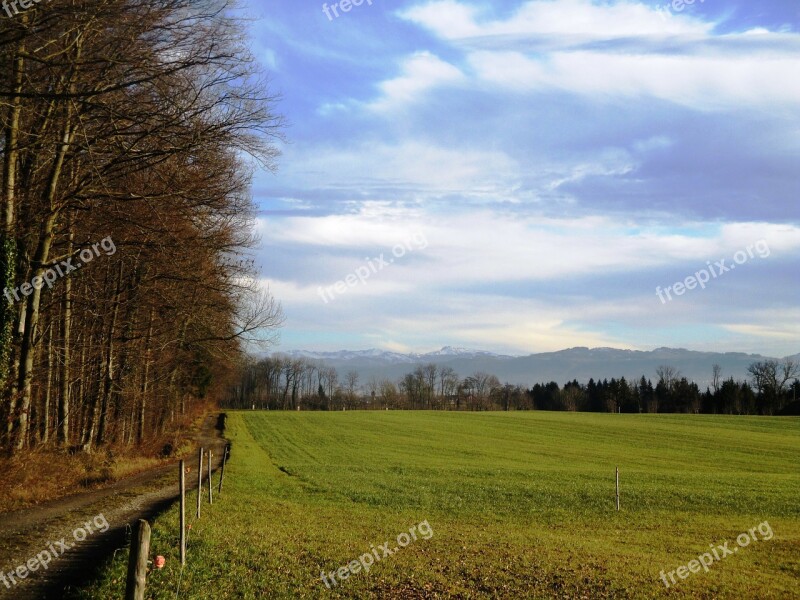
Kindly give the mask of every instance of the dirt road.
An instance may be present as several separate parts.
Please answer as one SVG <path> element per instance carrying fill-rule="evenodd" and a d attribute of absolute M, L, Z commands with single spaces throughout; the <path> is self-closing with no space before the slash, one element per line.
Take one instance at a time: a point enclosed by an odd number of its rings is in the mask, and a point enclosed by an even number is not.
<path fill-rule="evenodd" d="M 65 591 L 92 576 L 102 559 L 116 550 L 125 548 L 129 539 L 129 526 L 140 518 L 150 518 L 168 507 L 179 496 L 177 460 L 174 465 L 165 466 L 121 480 L 107 487 L 56 500 L 34 508 L 0 515 L 0 599 L 29 600 L 61 600 Z M 196 444 L 211 449 L 216 470 L 226 443 L 221 432 L 222 424 L 218 414 L 206 418 Z M 26 575 L 23 579 L 17 572 L 17 568 L 30 562 L 35 571 L 19 570 Z M 196 478 L 196 465 L 192 463 L 192 473 Z M 42 566 L 47 561 L 47 569 Z"/>

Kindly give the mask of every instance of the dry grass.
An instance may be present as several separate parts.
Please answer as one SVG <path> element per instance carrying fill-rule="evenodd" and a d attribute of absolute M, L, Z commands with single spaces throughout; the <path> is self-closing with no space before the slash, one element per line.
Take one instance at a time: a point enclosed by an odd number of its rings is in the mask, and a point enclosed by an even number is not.
<path fill-rule="evenodd" d="M 159 437 L 141 446 L 108 446 L 89 454 L 81 452 L 69 453 L 50 446 L 22 453 L 10 458 L 0 458 L 0 487 L 4 492 L 0 497 L 0 514 L 32 506 L 83 491 L 100 488 L 109 483 L 148 470 L 189 454 L 194 446 L 190 436 L 199 429 L 204 417 L 200 415 L 177 426 L 174 432 Z"/>

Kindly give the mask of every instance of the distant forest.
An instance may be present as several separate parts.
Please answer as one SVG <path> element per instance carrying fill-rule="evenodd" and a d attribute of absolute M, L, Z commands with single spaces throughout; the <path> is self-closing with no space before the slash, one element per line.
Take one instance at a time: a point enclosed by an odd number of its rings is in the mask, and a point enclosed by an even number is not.
<path fill-rule="evenodd" d="M 240 380 L 229 389 L 225 405 L 232 408 L 282 410 L 408 409 L 482 411 L 536 410 L 637 413 L 687 413 L 753 415 L 800 414 L 798 407 L 800 365 L 790 360 L 767 360 L 750 364 L 748 381 L 725 379 L 719 366 L 712 368 L 712 385 L 704 391 L 681 375 L 678 369 L 665 365 L 656 370 L 654 382 L 643 375 L 638 381 L 628 381 L 624 378 L 598 381 L 591 379 L 585 384 L 573 381 L 561 386 L 555 382 L 537 384 L 530 388 L 500 382 L 496 376 L 481 371 L 462 378 L 451 368 L 434 364 L 420 365 L 397 381 L 374 378 L 362 384 L 356 371 L 349 371 L 341 378 L 336 369 L 307 359 L 273 356 L 249 363 L 244 369 Z"/>

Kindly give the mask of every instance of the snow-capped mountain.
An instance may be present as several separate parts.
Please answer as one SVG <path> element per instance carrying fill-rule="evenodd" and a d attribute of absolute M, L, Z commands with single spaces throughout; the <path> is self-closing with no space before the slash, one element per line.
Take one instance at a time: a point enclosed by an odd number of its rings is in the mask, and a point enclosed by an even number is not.
<path fill-rule="evenodd" d="M 297 350 L 275 353 L 289 356 L 293 358 L 305 358 L 330 362 L 366 361 L 376 363 L 399 364 L 415 364 L 428 360 L 454 358 L 514 358 L 490 352 L 446 346 L 438 350 L 427 353 L 400 353 L 377 349 L 372 349 L 356 351 L 346 350 L 332 352 Z"/>
<path fill-rule="evenodd" d="M 484 357 L 503 358 L 501 357 L 511 358 L 511 356 L 503 355 L 485 351 L 475 350 L 458 347 L 446 346 L 439 350 L 419 355 L 418 355 L 419 358 L 432 357 Z"/>

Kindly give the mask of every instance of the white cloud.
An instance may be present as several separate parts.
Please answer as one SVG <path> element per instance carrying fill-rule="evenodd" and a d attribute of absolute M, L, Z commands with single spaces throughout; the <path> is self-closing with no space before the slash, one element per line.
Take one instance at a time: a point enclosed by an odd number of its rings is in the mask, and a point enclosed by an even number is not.
<path fill-rule="evenodd" d="M 687 276 L 710 261 L 728 257 L 762 239 L 768 240 L 774 259 L 800 253 L 800 228 L 766 223 L 739 223 L 720 226 L 697 223 L 683 223 L 684 233 L 601 216 L 567 219 L 514 215 L 488 210 L 467 210 L 441 214 L 418 208 L 405 209 L 373 202 L 360 213 L 319 217 L 288 217 L 260 223 L 265 241 L 292 249 L 293 270 L 304 282 L 271 280 L 272 292 L 285 303 L 292 328 L 317 332 L 321 337 L 338 330 L 340 321 L 371 345 L 418 350 L 444 342 L 514 352 L 546 351 L 575 346 L 639 347 L 629 336 L 619 337 L 606 330 L 608 322 L 625 323 L 627 327 L 650 332 L 655 309 L 664 323 L 701 322 L 704 329 L 718 327 L 732 334 L 725 347 L 734 351 L 757 340 L 789 348 L 796 327 L 785 325 L 797 316 L 766 310 L 744 314 L 735 306 L 708 305 L 702 295 L 694 301 L 661 306 L 649 284 L 633 285 L 613 300 L 589 286 L 579 295 L 545 297 L 535 294 L 528 298 L 506 292 L 502 286 L 520 284 L 535 290 L 557 290 L 560 284 L 584 277 L 630 274 L 636 281 L 642 274 L 685 264 Z M 325 304 L 318 289 L 332 286 L 382 252 L 389 258 L 391 246 L 423 233 L 427 247 L 416 244 L 413 251 Z M 672 275 L 665 275 L 664 284 L 671 282 Z"/>
<path fill-rule="evenodd" d="M 538 0 L 525 3 L 516 13 L 503 20 L 481 20 L 477 9 L 452 0 L 442 0 L 414 7 L 401 13 L 402 17 L 429 30 L 464 51 L 476 85 L 483 87 L 489 85 L 520 92 L 559 90 L 600 99 L 609 98 L 637 99 L 651 97 L 703 110 L 712 110 L 777 104 L 791 106 L 800 101 L 800 70 L 796 57 L 800 36 L 757 28 L 738 34 L 718 35 L 714 33 L 715 23 L 701 21 L 686 12 L 666 16 L 654 8 L 634 2 L 595 3 L 588 0 Z M 519 49 L 519 40 L 538 41 L 540 48 L 534 52 Z M 587 49 L 585 45 L 592 42 L 614 43 L 602 49 Z"/>
<path fill-rule="evenodd" d="M 449 85 L 462 81 L 464 77 L 460 70 L 427 51 L 422 51 L 416 53 L 405 60 L 402 67 L 402 73 L 399 77 L 382 82 L 380 86 L 382 97 L 368 106 L 373 110 L 380 111 L 389 111 L 405 105 L 422 101 L 425 92 L 438 86 Z"/>
<path fill-rule="evenodd" d="M 793 320 L 789 321 L 777 320 L 764 324 L 727 324 L 723 325 L 724 329 L 751 338 L 761 338 L 791 341 L 793 342 L 800 338 L 800 326 L 797 321 L 798 311 L 794 311 Z"/>
<path fill-rule="evenodd" d="M 563 174 L 559 176 L 555 172 L 551 174 L 552 180 L 545 186 L 549 190 L 555 190 L 567 183 L 578 182 L 588 177 L 595 176 L 617 176 L 629 174 L 635 170 L 638 164 L 626 151 L 611 148 L 597 152 L 597 156 L 590 160 L 580 162 L 572 166 L 562 165 Z"/>
<path fill-rule="evenodd" d="M 470 54 L 468 59 L 480 81 L 519 91 L 539 91 L 556 89 L 599 98 L 621 97 L 633 99 L 649 96 L 700 109 L 710 109 L 769 104 L 795 104 L 800 102 L 800 70 L 795 54 L 770 52 L 749 54 L 745 56 L 711 56 L 628 54 L 594 51 L 555 52 L 544 57 L 532 58 L 518 52 L 499 52 L 479 51 Z"/>
<path fill-rule="evenodd" d="M 279 67 L 277 53 L 272 49 L 268 48 L 264 48 L 260 54 L 260 59 L 263 64 L 270 70 L 274 72 L 279 70 Z"/>
<path fill-rule="evenodd" d="M 516 299 L 492 295 L 450 297 L 440 302 L 444 311 L 426 311 L 427 302 L 414 317 L 394 317 L 390 315 L 381 326 L 387 337 L 394 335 L 401 337 L 411 331 L 423 333 L 426 337 L 434 334 L 433 346 L 441 346 L 438 340 L 454 341 L 459 344 L 479 348 L 493 348 L 508 352 L 523 354 L 530 352 L 554 351 L 577 346 L 632 348 L 632 346 L 600 331 L 593 331 L 571 325 L 567 322 L 582 314 L 583 307 L 579 305 L 563 308 L 530 299 Z M 590 308 L 591 302 L 587 302 L 585 308 Z"/>
<path fill-rule="evenodd" d="M 321 188 L 334 187 L 345 187 L 359 194 L 358 201 L 378 201 L 382 198 L 364 198 L 362 194 L 370 192 L 372 188 L 403 187 L 409 189 L 424 189 L 428 195 L 460 193 L 475 195 L 502 192 L 514 183 L 521 169 L 514 160 L 499 150 L 447 148 L 420 140 L 411 139 L 392 144 L 381 141 L 364 141 L 343 147 L 304 146 L 287 148 L 284 175 L 302 182 L 313 176 L 315 185 Z M 306 165 L 314 164 L 314 173 L 305 171 Z"/>
<path fill-rule="evenodd" d="M 473 7 L 462 4 L 453 0 L 442 0 L 413 7 L 398 13 L 403 18 L 429 29 L 441 37 L 447 39 L 460 39 L 472 37 L 480 34 L 481 29 L 477 24 L 477 10 Z"/>
<path fill-rule="evenodd" d="M 376 210 L 371 214 L 334 215 L 323 217 L 293 217 L 263 225 L 262 231 L 272 242 L 317 248 L 326 247 L 359 251 L 372 246 L 376 255 L 398 243 L 410 242 L 415 235 L 423 235 L 428 247 L 416 251 L 425 261 L 398 261 L 381 279 L 414 287 L 488 285 L 505 282 L 545 282 L 603 273 L 639 272 L 644 269 L 686 263 L 693 268 L 704 268 L 706 261 L 726 258 L 729 263 L 736 252 L 752 247 L 760 240 L 766 240 L 772 252 L 786 254 L 800 250 L 800 228 L 762 223 L 726 225 L 713 231 L 701 228 L 697 234 L 677 234 L 665 228 L 638 228 L 635 223 L 621 223 L 615 217 L 589 217 L 564 219 L 506 214 L 488 210 L 457 212 L 448 214 L 424 213 L 386 216 Z M 346 262 L 345 272 L 331 272 L 332 280 L 341 279 L 351 270 Z"/>
<path fill-rule="evenodd" d="M 480 13 L 477 9 L 452 0 L 439 0 L 401 11 L 400 16 L 433 32 L 443 39 L 454 40 L 495 36 L 568 36 L 571 42 L 581 42 L 619 38 L 686 35 L 705 35 L 715 26 L 693 18 L 687 13 L 669 17 L 656 9 L 637 2 L 618 2 L 610 4 L 596 4 L 588 0 L 531 1 L 524 3 L 516 13 L 504 20 L 484 20 L 479 22 Z"/>

